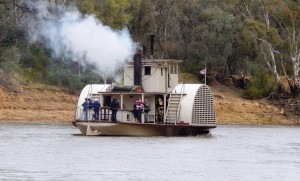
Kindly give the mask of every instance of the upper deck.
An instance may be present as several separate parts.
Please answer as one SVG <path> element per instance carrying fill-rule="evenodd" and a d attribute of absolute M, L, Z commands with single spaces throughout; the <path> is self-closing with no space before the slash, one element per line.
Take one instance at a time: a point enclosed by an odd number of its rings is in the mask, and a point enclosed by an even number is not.
<path fill-rule="evenodd" d="M 182 62 L 182 60 L 166 59 L 142 59 L 141 64 L 141 72 L 142 86 L 144 91 L 147 92 L 169 92 L 173 90 L 176 85 L 178 85 L 179 81 L 178 76 L 179 70 L 179 66 Z M 133 61 L 128 63 L 128 64 L 124 66 L 124 86 L 133 86 L 134 84 L 134 63 Z"/>

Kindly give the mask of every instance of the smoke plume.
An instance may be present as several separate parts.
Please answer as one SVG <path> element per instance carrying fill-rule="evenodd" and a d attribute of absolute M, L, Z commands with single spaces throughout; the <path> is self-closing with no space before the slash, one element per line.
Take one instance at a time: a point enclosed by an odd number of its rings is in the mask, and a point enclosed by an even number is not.
<path fill-rule="evenodd" d="M 52 50 L 55 56 L 61 56 L 69 58 L 75 61 L 80 61 L 81 64 L 88 63 L 94 65 L 96 69 L 101 71 L 106 70 L 104 71 L 114 70 L 115 67 L 121 64 L 127 59 L 131 59 L 136 49 L 136 44 L 131 39 L 128 30 L 125 28 L 121 30 L 114 30 L 109 27 L 104 25 L 93 15 L 82 15 L 75 6 L 66 7 L 61 11 L 61 7 L 56 4 L 45 1 L 37 1 L 33 2 L 28 2 L 28 6 L 34 7 L 36 10 L 36 17 L 30 19 L 28 34 L 31 42 L 39 42 L 45 45 Z"/>

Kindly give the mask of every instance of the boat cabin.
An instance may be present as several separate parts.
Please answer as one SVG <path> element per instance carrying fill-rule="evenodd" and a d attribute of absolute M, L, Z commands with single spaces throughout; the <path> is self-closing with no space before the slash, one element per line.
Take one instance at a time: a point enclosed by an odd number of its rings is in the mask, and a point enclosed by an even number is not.
<path fill-rule="evenodd" d="M 131 86 L 135 85 L 134 80 L 134 71 L 141 71 L 141 85 L 144 91 L 147 92 L 170 92 L 174 89 L 176 85 L 178 85 L 179 80 L 178 79 L 179 67 L 182 62 L 182 60 L 165 59 L 146 59 L 142 60 L 142 66 L 140 70 L 135 70 L 134 62 L 130 62 L 129 64 L 124 67 L 124 86 Z"/>

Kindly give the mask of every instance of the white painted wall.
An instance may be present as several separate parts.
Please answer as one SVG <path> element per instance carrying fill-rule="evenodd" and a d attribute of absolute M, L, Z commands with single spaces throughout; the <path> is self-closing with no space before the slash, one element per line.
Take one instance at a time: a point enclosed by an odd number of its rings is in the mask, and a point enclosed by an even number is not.
<path fill-rule="evenodd" d="M 134 83 L 134 75 L 133 77 L 134 73 L 134 69 L 133 66 L 125 66 L 124 69 L 124 86 L 132 86 Z"/>
<path fill-rule="evenodd" d="M 142 85 L 145 92 L 170 92 L 174 89 L 177 84 L 178 86 L 178 74 L 170 74 L 170 88 L 168 85 L 168 71 L 167 66 L 163 65 L 164 66 L 158 65 L 143 65 L 142 70 Z M 134 82 L 134 69 L 132 65 L 129 65 L 124 67 L 124 86 L 133 86 Z M 145 75 L 145 72 L 144 67 L 146 66 L 150 66 L 151 68 L 151 75 Z"/>
<path fill-rule="evenodd" d="M 178 74 L 170 74 L 170 87 L 168 87 L 167 91 L 170 92 L 173 90 L 174 90 L 175 87 L 179 84 L 178 79 Z"/>

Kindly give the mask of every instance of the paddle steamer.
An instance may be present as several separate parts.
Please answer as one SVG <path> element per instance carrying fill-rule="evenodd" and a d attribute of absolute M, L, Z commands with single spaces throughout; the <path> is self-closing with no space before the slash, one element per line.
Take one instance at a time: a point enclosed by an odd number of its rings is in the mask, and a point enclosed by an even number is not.
<path fill-rule="evenodd" d="M 124 66 L 124 86 L 119 86 L 116 84 L 90 84 L 85 86 L 82 91 L 78 100 L 75 118 L 73 125 L 79 128 L 81 134 L 86 135 L 138 136 L 180 136 L 204 134 L 208 134 L 210 129 L 216 127 L 216 117 L 213 97 L 210 88 L 204 84 L 191 84 L 179 83 L 178 71 L 182 60 L 164 59 L 142 59 L 142 54 L 140 52 L 134 55 L 133 61 Z M 142 123 L 137 123 L 133 113 L 133 105 L 139 97 L 143 101 L 147 98 L 151 106 L 151 110 L 148 114 L 148 118 L 149 122 L 144 123 L 144 115 L 142 115 Z M 100 110 L 100 120 L 93 120 L 93 110 L 89 110 L 87 120 L 83 120 L 83 109 L 82 105 L 86 97 L 87 98 L 100 100 L 102 106 Z M 109 107 L 110 103 L 114 99 L 119 99 L 120 107 L 117 113 L 117 123 L 111 122 L 111 112 Z"/>

